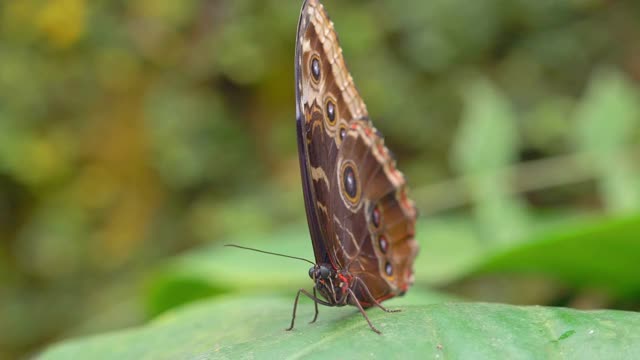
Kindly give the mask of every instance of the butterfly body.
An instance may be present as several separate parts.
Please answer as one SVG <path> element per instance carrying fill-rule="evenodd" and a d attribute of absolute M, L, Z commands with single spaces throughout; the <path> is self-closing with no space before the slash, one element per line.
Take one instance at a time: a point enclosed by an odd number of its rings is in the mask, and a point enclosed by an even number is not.
<path fill-rule="evenodd" d="M 315 288 L 327 301 L 332 306 L 343 306 L 348 304 L 349 298 L 349 291 L 352 280 L 352 276 L 347 272 L 340 272 L 333 268 L 328 264 L 322 264 L 311 268 L 309 274 L 311 278 L 315 281 Z"/>
<path fill-rule="evenodd" d="M 314 250 L 316 264 L 309 273 L 315 284 L 312 295 L 302 289 L 298 292 L 294 314 L 300 292 L 310 297 L 318 304 L 333 306 L 354 305 L 360 309 L 367 320 L 363 308 L 377 306 L 386 310 L 379 302 L 405 293 L 413 282 L 413 263 L 418 250 L 414 235 L 416 212 L 414 204 L 407 196 L 404 176 L 396 168 L 395 160 L 385 145 L 382 136 L 369 119 L 366 107 L 347 69 L 333 24 L 318 0 L 306 0 L 302 7 L 297 33 L 295 63 L 296 91 L 296 126 L 301 173 L 307 218 Z M 377 332 L 374 326 L 369 322 L 372 329 Z"/>

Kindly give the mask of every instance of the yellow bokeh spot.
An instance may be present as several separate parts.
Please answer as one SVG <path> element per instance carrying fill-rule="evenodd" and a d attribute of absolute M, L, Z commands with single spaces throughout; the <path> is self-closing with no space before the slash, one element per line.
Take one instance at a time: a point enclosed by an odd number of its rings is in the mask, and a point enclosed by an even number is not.
<path fill-rule="evenodd" d="M 41 30 L 52 45 L 58 48 L 67 48 L 75 44 L 82 35 L 85 29 L 86 13 L 86 7 L 85 0 L 50 0 L 41 8 L 36 17 L 36 21 L 37 27 Z"/>

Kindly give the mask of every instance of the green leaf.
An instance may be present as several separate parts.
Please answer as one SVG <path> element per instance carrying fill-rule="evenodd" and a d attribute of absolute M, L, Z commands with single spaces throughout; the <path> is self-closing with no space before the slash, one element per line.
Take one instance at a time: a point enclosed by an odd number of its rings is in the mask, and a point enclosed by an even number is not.
<path fill-rule="evenodd" d="M 602 289 L 621 297 L 632 297 L 640 294 L 640 278 L 638 270 L 638 262 L 640 251 L 640 242 L 637 237 L 640 232 L 640 214 L 629 217 L 599 220 L 588 223 L 580 222 L 539 236 L 519 246 L 496 253 L 477 266 L 471 275 L 500 273 L 521 274 L 541 274 L 578 287 Z"/>
<path fill-rule="evenodd" d="M 246 296 L 224 298 L 217 301 L 198 303 L 163 316 L 145 326 L 108 334 L 64 342 L 44 352 L 40 359 L 234 359 L 363 358 L 385 359 L 394 358 L 525 359 L 628 359 L 640 357 L 640 314 L 620 311 L 581 311 L 563 308 L 527 307 L 481 303 L 450 303 L 401 305 L 401 313 L 386 313 L 374 308 L 367 312 L 373 323 L 381 329 L 384 335 L 378 335 L 371 331 L 362 317 L 355 308 L 320 308 L 320 319 L 314 324 L 307 324 L 313 313 L 313 307 L 308 300 L 301 303 L 294 331 L 289 332 L 282 330 L 289 325 L 293 299 L 275 296 Z M 397 302 L 389 301 L 390 306 L 395 309 Z"/>
<path fill-rule="evenodd" d="M 416 234 L 423 251 L 417 258 L 415 264 L 417 287 L 427 285 L 443 286 L 461 279 L 468 279 L 489 274 L 541 275 L 574 288 L 599 288 L 616 297 L 632 297 L 640 292 L 640 277 L 635 269 L 640 248 L 637 236 L 640 232 L 640 215 L 630 217 L 606 219 L 567 214 L 548 218 L 537 218 L 536 233 L 512 246 L 492 247 L 479 241 L 472 222 L 464 217 L 441 217 L 418 221 Z M 147 307 L 150 314 L 155 315 L 182 304 L 206 297 L 230 292 L 265 291 L 288 291 L 302 287 L 310 288 L 311 282 L 307 276 L 309 265 L 303 262 L 240 250 L 215 246 L 198 250 L 176 258 L 153 274 L 148 284 Z M 300 241 L 309 236 L 305 225 L 301 224 L 254 239 L 231 241 L 239 244 L 301 257 L 313 258 L 310 240 Z"/>

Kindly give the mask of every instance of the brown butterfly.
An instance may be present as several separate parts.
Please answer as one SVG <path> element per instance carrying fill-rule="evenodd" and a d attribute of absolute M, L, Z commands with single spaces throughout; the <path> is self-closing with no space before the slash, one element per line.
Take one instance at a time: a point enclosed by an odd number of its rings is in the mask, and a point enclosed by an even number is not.
<path fill-rule="evenodd" d="M 392 312 L 379 304 L 384 300 L 404 294 L 413 283 L 413 263 L 418 251 L 418 245 L 414 238 L 416 211 L 414 204 L 406 195 L 405 178 L 396 168 L 396 162 L 384 144 L 382 136 L 371 124 L 365 104 L 361 98 L 347 69 L 333 24 L 318 0 L 307 0 L 303 3 L 297 31 L 295 58 L 296 118 L 299 156 L 306 211 L 315 257 L 315 264 L 308 273 L 315 283 L 312 294 L 304 289 L 299 290 L 295 300 L 290 330 L 294 327 L 296 308 L 301 293 L 315 301 L 314 323 L 318 315 L 318 304 L 329 306 L 355 305 L 359 309 L 373 331 L 379 333 L 367 316 L 363 308 L 376 306 L 387 312 Z"/>

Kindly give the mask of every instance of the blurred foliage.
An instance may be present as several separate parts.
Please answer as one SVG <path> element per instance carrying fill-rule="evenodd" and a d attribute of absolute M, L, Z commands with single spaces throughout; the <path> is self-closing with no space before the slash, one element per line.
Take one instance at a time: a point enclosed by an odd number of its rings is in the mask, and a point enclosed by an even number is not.
<path fill-rule="evenodd" d="M 515 162 L 518 156 L 518 137 L 515 116 L 506 98 L 483 80 L 472 82 L 466 91 L 464 106 L 465 110 L 455 144 L 452 162 L 458 172 L 472 175 L 467 182 L 474 205 L 474 214 L 487 240 L 499 243 L 510 242 L 524 234 L 527 230 L 525 210 L 518 200 L 504 191 L 509 185 L 510 179 L 505 176 L 498 176 L 494 172 Z"/>
<path fill-rule="evenodd" d="M 629 83 L 617 73 L 596 73 L 589 87 L 585 100 L 578 108 L 577 120 L 576 141 L 578 149 L 588 154 L 587 160 L 593 162 L 597 170 L 600 180 L 600 185 L 607 209 L 613 212 L 629 212 L 640 208 L 640 170 L 627 155 L 619 150 L 639 141 L 634 132 L 637 128 L 640 111 L 640 97 Z"/>
<path fill-rule="evenodd" d="M 165 289 L 147 285 L 149 270 L 163 264 L 166 257 L 203 245 L 229 239 L 279 251 L 266 241 L 284 225 L 298 227 L 290 241 L 308 243 L 300 188 L 294 130 L 293 49 L 299 4 L 270 0 L 130 0 L 23 0 L 0 2 L 0 358 L 29 354 L 52 340 L 139 323 L 157 313 L 193 298 L 216 295 L 227 290 L 178 279 Z M 324 1 L 337 27 L 347 61 L 377 127 L 384 133 L 410 182 L 419 206 L 448 241 L 431 243 L 430 237 L 420 237 L 424 258 L 433 246 L 478 262 L 496 250 L 518 247 L 549 221 L 562 224 L 576 218 L 634 214 L 640 209 L 640 85 L 640 5 L 637 1 L 577 0 L 482 0 L 471 2 L 458 0 Z M 238 272 L 258 258 L 248 254 L 230 267 L 208 275 L 214 279 Z M 278 266 L 278 260 L 263 259 L 262 270 Z M 638 308 L 639 296 L 627 298 L 625 307 Z M 582 247 L 574 246 L 562 256 L 571 257 Z M 438 217 L 445 211 L 460 213 L 460 217 Z M 162 299 L 151 308 L 142 299 Z M 439 270 L 442 278 L 455 279 L 447 270 Z M 269 284 L 260 275 L 248 282 Z M 591 242 L 609 243 L 608 238 L 592 237 Z"/>

